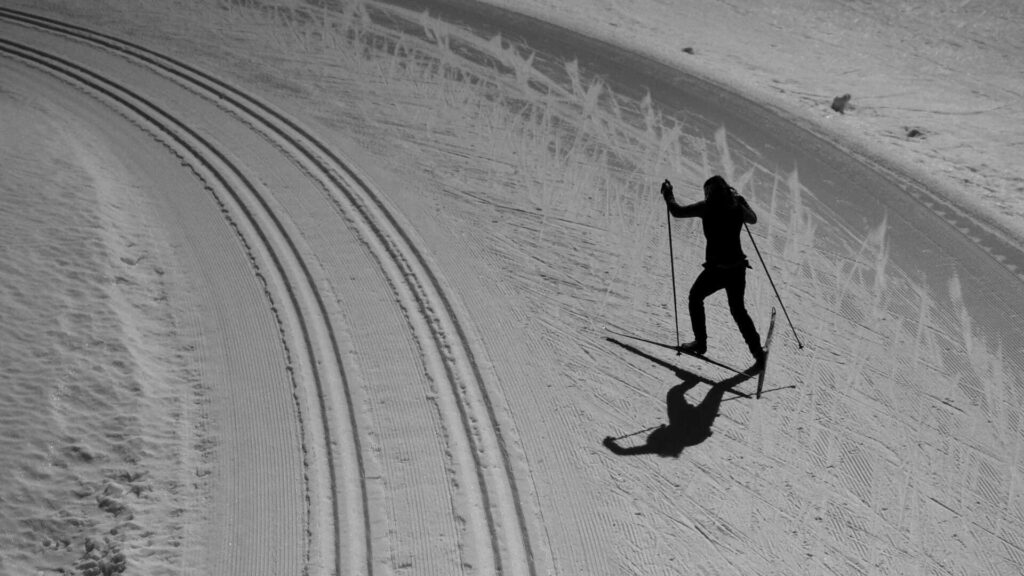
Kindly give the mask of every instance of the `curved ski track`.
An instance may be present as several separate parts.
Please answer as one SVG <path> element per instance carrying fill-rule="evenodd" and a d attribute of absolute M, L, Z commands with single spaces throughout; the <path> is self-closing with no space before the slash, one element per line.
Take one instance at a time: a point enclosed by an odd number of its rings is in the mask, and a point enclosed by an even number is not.
<path fill-rule="evenodd" d="M 306 351 L 312 366 L 317 366 L 312 344 L 315 338 L 307 324 L 310 315 L 301 313 L 299 299 L 313 297 L 322 308 L 323 304 L 315 284 L 296 285 L 296 273 L 287 269 L 297 263 L 302 269 L 303 279 L 310 281 L 309 271 L 301 260 L 296 257 L 295 246 L 273 213 L 266 210 L 266 206 L 255 186 L 225 157 L 180 121 L 167 115 L 141 97 L 126 89 L 109 82 L 101 76 L 63 59 L 12 41 L 0 39 L 0 50 L 52 73 L 80 84 L 106 99 L 123 114 L 165 139 L 164 143 L 198 172 L 201 179 L 209 185 L 217 187 L 221 204 L 228 199 L 234 203 L 234 209 L 241 213 L 249 230 L 255 232 L 258 241 L 270 256 L 276 281 L 285 287 L 291 307 L 291 317 L 302 325 L 301 331 Z M 320 371 L 313 371 L 321 404 L 324 398 Z M 320 419 L 326 434 L 330 426 L 325 409 Z M 330 466 L 332 493 L 336 484 L 333 461 Z M 339 518 L 337 499 L 332 497 L 335 519 Z M 268 231 L 265 217 L 273 223 L 274 229 Z M 336 541 L 340 536 L 340 528 L 335 521 Z M 280 254 L 282 246 L 290 250 L 291 254 Z M 333 460 L 333 454 L 329 450 L 326 457 Z M 243 235 L 237 223 L 231 222 Z M 251 247 L 249 253 L 256 260 Z"/>
<path fill-rule="evenodd" d="M 419 342 L 432 380 L 439 383 L 439 405 L 445 421 L 460 489 L 472 500 L 467 537 L 479 539 L 477 568 L 487 573 L 536 574 L 537 570 L 509 448 L 498 426 L 497 415 L 473 346 L 438 277 L 409 234 L 365 178 L 309 132 L 281 112 L 218 79 L 187 64 L 126 41 L 63 22 L 0 7 L 0 19 L 95 46 L 139 63 L 194 93 L 216 103 L 263 136 L 315 181 L 342 218 L 352 224 L 395 290 Z M 0 39 L 0 51 L 80 86 L 162 141 L 209 185 L 251 255 L 256 274 L 267 273 L 268 295 L 274 305 L 274 287 L 284 291 L 283 307 L 274 306 L 287 349 L 306 358 L 314 386 L 313 422 L 302 420 L 303 433 L 322 445 L 325 453 L 327 494 L 311 493 L 307 484 L 307 519 L 321 505 L 317 498 L 330 498 L 330 529 L 308 525 L 307 566 L 321 564 L 335 573 L 374 573 L 373 536 L 364 457 L 353 398 L 353 384 L 345 375 L 342 352 L 308 249 L 304 252 L 299 234 L 274 208 L 262 189 L 206 138 L 144 96 L 68 59 L 6 39 Z M 264 271 L 257 253 L 266 253 L 270 261 Z M 317 546 L 318 528 L 328 531 L 318 538 L 334 538 Z M 288 338 L 287 324 L 300 336 Z M 331 400 L 339 387 L 344 400 Z M 339 491 L 349 507 L 343 511 Z"/>

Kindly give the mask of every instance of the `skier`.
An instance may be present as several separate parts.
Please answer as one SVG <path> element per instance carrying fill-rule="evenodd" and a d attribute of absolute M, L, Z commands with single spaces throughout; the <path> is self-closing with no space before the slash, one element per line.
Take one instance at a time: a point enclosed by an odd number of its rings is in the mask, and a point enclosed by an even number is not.
<path fill-rule="evenodd" d="M 726 290 L 730 311 L 758 367 L 764 367 L 766 354 L 755 326 L 745 307 L 744 298 L 746 269 L 750 267 L 741 247 L 740 233 L 745 223 L 756 224 L 757 217 L 744 198 L 719 175 L 714 175 L 703 184 L 705 200 L 683 206 L 676 203 L 671 183 L 666 179 L 660 189 L 672 216 L 678 218 L 701 217 L 706 244 L 706 255 L 703 269 L 690 289 L 688 303 L 694 340 L 679 347 L 680 351 L 702 356 L 707 350 L 707 337 L 703 302 L 707 297 L 721 289 Z"/>

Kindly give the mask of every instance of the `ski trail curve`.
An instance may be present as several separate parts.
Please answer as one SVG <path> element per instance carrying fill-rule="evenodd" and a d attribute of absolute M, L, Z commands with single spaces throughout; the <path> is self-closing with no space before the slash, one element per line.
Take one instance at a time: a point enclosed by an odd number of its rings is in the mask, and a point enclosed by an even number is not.
<path fill-rule="evenodd" d="M 301 335 L 299 341 L 288 341 L 295 353 L 307 356 L 311 379 L 316 382 L 321 404 L 320 421 L 324 438 L 340 435 L 332 431 L 322 391 L 330 380 L 344 378 L 338 353 L 325 353 L 324 346 L 334 342 L 331 327 L 323 322 L 325 306 L 311 275 L 294 242 L 273 212 L 269 211 L 258 187 L 226 157 L 181 121 L 168 115 L 130 90 L 112 83 L 95 73 L 66 60 L 6 39 L 0 39 L 0 51 L 78 85 L 103 100 L 160 140 L 195 171 L 198 177 L 213 189 L 228 215 L 230 223 L 246 245 L 259 271 L 257 252 L 265 253 L 272 265 L 258 272 L 270 286 L 278 286 L 287 297 L 285 302 L 273 304 L 281 324 L 295 323 Z M 334 541 L 339 541 L 341 516 L 336 494 L 340 483 L 335 473 L 337 455 L 327 450 L 329 484 L 330 488 L 317 496 L 331 500 Z M 330 546 L 316 551 L 329 558 L 335 573 L 341 573 L 341 559 Z M 359 547 L 354 555 L 361 567 L 368 566 L 368 548 Z M 365 491 L 360 474 L 355 483 L 363 490 L 361 507 L 365 509 Z M 362 464 L 357 460 L 350 463 L 353 469 L 361 469 Z M 357 530 L 361 540 L 368 541 L 364 530 Z M 346 434 L 353 442 L 358 442 L 358 434 Z M 308 546 L 304 564 L 310 564 Z M 352 454 L 359 455 L 358 448 Z"/>
<path fill-rule="evenodd" d="M 470 504 L 470 537 L 476 538 L 479 568 L 494 573 L 537 574 L 533 551 L 509 445 L 500 430 L 496 407 L 488 391 L 489 383 L 469 335 L 442 283 L 404 225 L 360 172 L 285 114 L 198 69 L 134 44 L 58 21 L 0 8 L 0 18 L 93 44 L 139 62 L 219 104 L 261 134 L 319 184 L 340 216 L 350 221 L 397 293 L 422 351 L 431 379 L 439 384 L 439 404 L 444 415 L 460 486 L 475 504 Z M 358 504 L 361 527 L 348 522 L 350 571 L 373 573 L 372 533 L 362 452 L 349 382 L 344 382 L 341 353 L 323 298 L 300 250 L 268 204 L 255 194 L 262 217 L 279 236 L 278 245 L 287 247 L 293 278 L 302 278 L 306 292 L 297 296 L 290 287 L 288 291 L 294 309 L 308 311 L 308 318 L 298 313 L 311 366 L 319 366 L 317 359 L 330 361 L 327 377 L 315 372 L 322 438 L 327 439 L 331 492 L 344 486 L 352 492 L 358 484 Z M 341 375 L 337 384 L 344 392 L 348 421 L 344 431 L 331 429 L 328 386 Z M 210 148 L 198 154 L 200 164 L 209 164 L 212 157 L 225 164 L 222 171 L 246 184 L 244 176 Z M 199 142 L 180 146 L 203 149 L 202 137 L 171 119 L 164 119 L 179 141 L 182 133 Z M 334 542 L 341 542 L 343 520 L 337 500 L 333 499 Z M 336 464 L 331 448 L 340 437 L 346 447 L 341 455 L 355 466 Z M 338 481 L 335 470 L 358 470 L 358 477 Z M 334 569 L 341 574 L 343 559 L 335 553 Z M 74 70 L 74 65 L 66 62 L 50 66 Z M 25 51 L 4 43 L 4 51 Z M 103 89 L 116 92 L 127 90 L 108 86 Z M 87 81 L 102 84 L 102 80 L 91 78 Z M 88 76 L 87 70 L 71 73 Z M 251 219 L 250 209 L 241 209 Z M 47 59 L 41 54 L 30 58 Z M 275 257 L 276 268 L 283 268 Z M 139 96 L 121 96 L 130 100 Z"/>

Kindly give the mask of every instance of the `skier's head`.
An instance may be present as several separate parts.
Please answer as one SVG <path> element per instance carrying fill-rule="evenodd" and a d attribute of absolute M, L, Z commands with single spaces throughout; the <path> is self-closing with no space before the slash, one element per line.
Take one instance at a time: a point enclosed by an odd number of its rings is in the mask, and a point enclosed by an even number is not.
<path fill-rule="evenodd" d="M 725 180 L 721 175 L 715 175 L 706 180 L 703 187 L 705 195 L 705 199 L 708 204 L 715 205 L 731 205 L 736 192 Z"/>

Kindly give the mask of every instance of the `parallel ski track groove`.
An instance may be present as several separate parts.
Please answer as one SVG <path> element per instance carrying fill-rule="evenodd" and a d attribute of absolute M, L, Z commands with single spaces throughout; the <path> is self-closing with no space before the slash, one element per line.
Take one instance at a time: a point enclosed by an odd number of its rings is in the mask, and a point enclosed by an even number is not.
<path fill-rule="evenodd" d="M 215 156 L 217 162 L 224 164 L 260 204 L 278 229 L 305 274 L 309 289 L 316 299 L 322 318 L 327 319 L 327 308 L 308 268 L 282 224 L 244 173 L 204 138 L 186 125 L 137 94 L 104 78 L 99 74 L 59 57 L 4 39 L 0 39 L 0 50 L 70 78 L 106 96 L 144 120 L 186 150 L 216 178 L 220 186 L 230 194 L 260 238 L 285 286 L 302 333 L 317 388 L 321 411 L 321 424 L 328 443 L 331 439 L 321 378 L 309 328 L 293 285 L 289 282 L 288 275 L 271 241 L 242 197 L 244 193 L 238 191 L 194 143 L 186 141 L 176 130 L 182 131 Z M 337 487 L 333 453 L 328 447 L 327 454 L 332 495 L 333 520 L 336 546 L 340 539 L 340 511 L 336 495 Z M 369 520 L 366 510 L 367 498 L 361 451 L 356 449 L 363 502 L 367 566 L 367 574 L 372 574 L 369 531 Z M 326 322 L 339 368 L 343 365 L 332 327 Z M 335 574 L 343 573 L 340 556 L 335 549 Z M 11 17 L 8 10 L 0 8 L 0 17 L 21 21 L 19 17 Z M 142 109 L 143 105 L 153 109 L 152 113 Z M 348 382 L 342 370 L 341 375 L 343 382 Z M 354 441 L 358 446 L 358 435 L 354 435 Z M 157 119 L 156 115 L 164 116 L 164 120 Z M 48 25 L 40 27 L 53 31 Z M 40 26 L 35 22 L 29 22 L 34 26 Z M 132 98 L 141 104 L 132 103 Z"/>
<path fill-rule="evenodd" d="M 414 261 L 423 272 L 456 333 L 458 346 L 467 360 L 485 407 L 488 420 L 496 438 L 513 503 L 528 567 L 531 575 L 536 576 L 536 567 L 518 487 L 513 473 L 511 456 L 500 430 L 493 402 L 466 332 L 437 276 L 404 228 L 364 179 L 325 145 L 292 120 L 259 100 L 212 76 L 185 63 L 135 44 L 84 28 L 43 17 L 0 7 L 0 16 L 63 34 L 122 53 L 160 69 L 229 103 L 287 142 L 316 166 L 347 198 L 395 260 L 404 260 L 401 251 L 411 254 Z M 300 142 L 300 138 L 352 180 L 402 242 L 398 247 L 364 206 L 365 202 L 341 180 L 329 166 Z M 472 454 L 481 488 L 486 499 L 486 484 L 480 462 L 478 441 L 472 433 L 472 424 L 463 394 L 456 393 L 462 424 L 473 447 Z M 368 573 L 372 573 L 369 516 L 365 511 L 367 499 L 362 455 L 355 438 L 363 494 Z M 485 510 L 491 529 L 492 543 L 497 569 L 501 574 L 500 553 L 490 505 L 485 501 Z M 411 289 L 422 311 L 430 308 L 420 290 L 412 285 Z M 427 318 L 429 324 L 439 347 L 442 351 L 446 340 Z M 352 430 L 357 430 L 350 393 L 346 386 Z M 458 381 L 449 362 L 443 363 L 448 377 L 453 384 Z M 339 530 L 340 520 L 335 499 L 335 532 Z M 334 351 L 338 354 L 333 330 L 328 322 Z M 316 292 L 317 301 L 327 318 L 320 294 Z M 335 481 L 333 461 L 331 467 L 332 487 Z M 271 119 L 281 123 L 285 128 L 274 124 Z M 298 138 L 288 134 L 287 130 L 294 132 Z M 304 262 L 302 268 L 309 275 Z M 321 414 L 327 413 L 321 405 Z"/>

